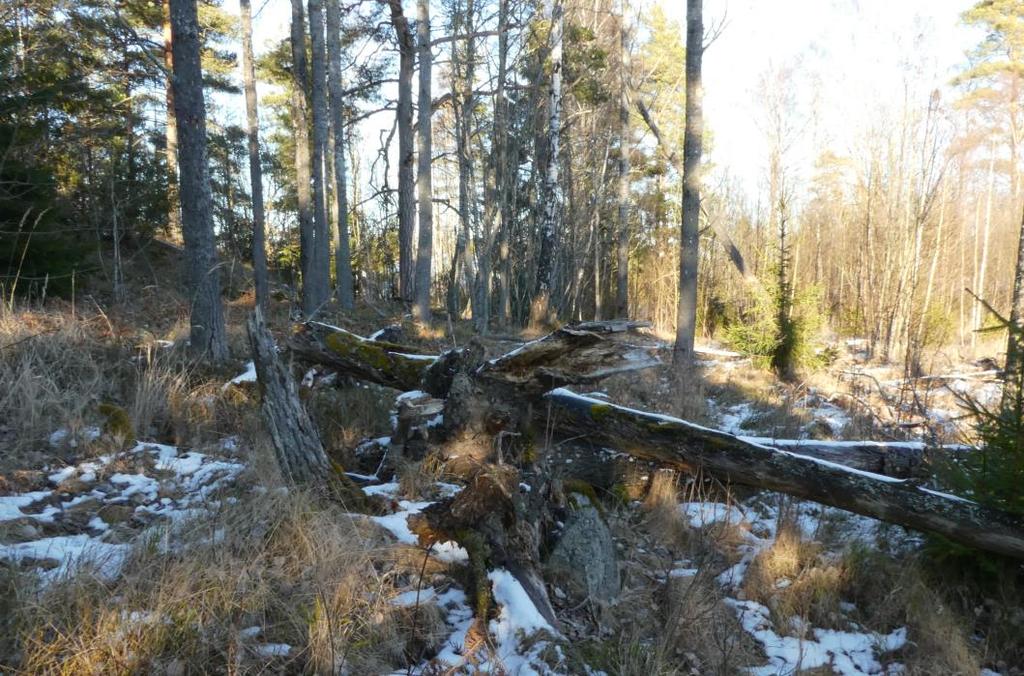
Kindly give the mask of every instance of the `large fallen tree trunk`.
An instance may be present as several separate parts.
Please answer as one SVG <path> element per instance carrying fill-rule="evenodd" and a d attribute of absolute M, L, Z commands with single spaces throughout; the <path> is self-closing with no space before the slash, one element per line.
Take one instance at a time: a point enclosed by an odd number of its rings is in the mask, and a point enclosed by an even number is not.
<path fill-rule="evenodd" d="M 954 459 L 956 454 L 970 450 L 962 445 L 937 445 L 911 441 L 831 441 L 808 439 L 779 439 L 768 437 L 739 436 L 740 440 L 759 445 L 781 449 L 847 466 L 857 470 L 899 478 L 924 478 L 930 476 L 936 464 Z"/>
<path fill-rule="evenodd" d="M 666 416 L 619 406 L 558 388 L 544 395 L 561 413 L 556 424 L 560 430 L 601 439 L 604 443 L 633 455 L 684 469 L 705 471 L 728 481 L 777 491 L 923 531 L 935 533 L 962 544 L 1008 556 L 1024 559 L 1024 519 L 954 496 L 931 490 L 910 481 L 862 471 L 822 459 L 750 442 L 730 434 Z"/>

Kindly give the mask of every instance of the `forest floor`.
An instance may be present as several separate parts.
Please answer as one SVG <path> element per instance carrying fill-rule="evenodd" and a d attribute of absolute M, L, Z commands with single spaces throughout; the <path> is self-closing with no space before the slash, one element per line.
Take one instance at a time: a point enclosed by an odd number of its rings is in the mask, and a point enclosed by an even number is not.
<path fill-rule="evenodd" d="M 933 542 L 899 527 L 774 493 L 753 492 L 640 464 L 623 494 L 595 496 L 615 540 L 622 589 L 613 602 L 578 601 L 554 582 L 548 587 L 560 622 L 557 631 L 540 614 L 515 578 L 502 568 L 487 572 L 496 609 L 486 622 L 475 620 L 466 580 L 467 552 L 453 543 L 420 548 L 406 523 L 407 517 L 462 486 L 431 456 L 381 477 L 378 452 L 391 432 L 397 392 L 369 384 L 326 387 L 310 373 L 303 394 L 329 453 L 390 506 L 384 516 L 357 515 L 284 485 L 261 423 L 242 325 L 252 299 L 241 294 L 227 306 L 234 361 L 216 368 L 192 365 L 181 346 L 188 330 L 183 302 L 162 285 L 136 289 L 133 305 L 103 308 L 91 298 L 1 310 L 0 334 L 0 670 L 21 673 L 251 673 L 762 674 L 1024 674 L 1024 596 L 1018 569 L 937 554 Z M 997 395 L 987 363 L 953 363 L 930 379 L 902 380 L 902 369 L 869 358 L 848 340 L 831 366 L 796 383 L 785 383 L 725 349 L 703 351 L 700 384 L 679 388 L 666 369 L 613 377 L 596 393 L 613 401 L 674 415 L 746 436 L 840 439 L 928 438 L 955 442 L 969 426 L 956 402 L 966 393 L 983 400 Z M 402 326 L 403 340 L 436 351 L 468 339 L 468 327 L 423 332 L 389 308 L 366 308 L 336 322 L 365 336 L 393 322 Z M 279 298 L 271 314 L 272 326 L 286 331 L 289 303 Z M 510 337 L 486 342 L 493 355 L 515 347 Z"/>

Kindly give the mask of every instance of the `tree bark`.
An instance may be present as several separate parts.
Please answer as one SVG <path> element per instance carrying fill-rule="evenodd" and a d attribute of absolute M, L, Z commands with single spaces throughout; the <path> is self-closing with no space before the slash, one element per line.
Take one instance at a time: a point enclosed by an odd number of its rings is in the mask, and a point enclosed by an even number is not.
<path fill-rule="evenodd" d="M 499 220 L 497 237 L 498 241 L 498 266 L 497 277 L 498 295 L 497 321 L 500 326 L 506 327 L 511 316 L 511 276 L 509 250 L 509 242 L 512 216 L 508 183 L 509 170 L 508 157 L 507 121 L 508 104 L 505 93 L 507 73 L 508 34 L 508 0 L 499 0 L 498 21 L 499 30 L 498 43 L 498 65 L 494 104 L 494 152 L 495 164 L 494 171 Z"/>
<path fill-rule="evenodd" d="M 629 254 L 630 234 L 629 225 L 630 203 L 630 159 L 629 90 L 630 56 L 626 23 L 625 2 L 623 2 L 623 10 L 620 16 L 620 56 L 619 129 L 618 200 L 616 298 L 616 316 L 625 318 L 629 316 L 628 298 L 629 288 Z"/>
<path fill-rule="evenodd" d="M 538 325 L 549 322 L 551 318 L 550 302 L 554 277 L 554 262 L 556 242 L 561 226 L 563 196 L 559 180 L 563 57 L 563 8 L 561 0 L 545 0 L 545 15 L 551 27 L 548 41 L 550 69 L 548 96 L 547 146 L 548 150 L 547 165 L 543 183 L 543 199 L 540 229 L 540 249 L 538 254 L 536 280 L 531 309 L 531 324 Z"/>
<path fill-rule="evenodd" d="M 417 142 L 417 185 L 419 226 L 415 281 L 415 299 L 414 316 L 419 321 L 428 324 L 431 318 L 430 312 L 433 232 L 433 212 L 431 174 L 432 156 L 432 130 L 431 126 L 432 110 L 432 54 L 431 50 L 429 0 L 417 0 L 417 50 L 419 58 L 419 74 Z"/>
<path fill-rule="evenodd" d="M 253 224 L 252 258 L 253 264 L 256 304 L 265 310 L 268 304 L 268 276 L 265 243 L 265 221 L 259 139 L 259 125 L 252 40 L 251 0 L 240 0 L 242 27 L 242 67 L 245 95 L 247 130 L 247 144 L 250 175 Z"/>
<path fill-rule="evenodd" d="M 396 111 L 399 145 L 398 188 L 399 262 L 399 297 L 408 304 L 414 302 L 415 270 L 414 224 L 415 206 L 413 164 L 414 158 L 413 137 L 412 86 L 415 56 L 414 40 L 400 0 L 387 0 L 399 50 L 398 97 Z"/>
<path fill-rule="evenodd" d="M 329 84 L 328 89 L 330 104 L 335 198 L 334 202 L 336 295 L 340 306 L 343 310 L 351 310 L 354 306 L 354 285 L 352 273 L 348 218 L 347 179 L 345 156 L 344 102 L 342 93 L 341 48 L 340 36 L 341 18 L 339 0 L 326 0 L 328 75 Z"/>
<path fill-rule="evenodd" d="M 291 32 L 290 36 L 292 56 L 292 105 L 295 130 L 295 163 L 298 216 L 300 235 L 300 265 L 302 276 L 302 291 L 301 302 L 304 315 L 311 317 L 315 314 L 321 302 L 317 297 L 315 282 L 315 234 L 312 208 L 309 127 L 306 95 L 308 78 L 305 45 L 305 13 L 301 0 L 291 0 Z"/>
<path fill-rule="evenodd" d="M 200 33 L 195 0 L 170 0 L 170 18 L 172 33 L 174 72 L 173 70 L 175 116 L 180 137 L 179 151 L 183 233 L 190 300 L 190 344 L 191 350 L 217 362 L 229 356 L 220 292 L 220 278 L 213 227 L 212 196 L 207 164 L 206 118 L 200 57 Z"/>
<path fill-rule="evenodd" d="M 163 14 L 163 61 L 165 70 L 169 74 L 165 86 L 166 126 L 165 131 L 165 152 L 167 168 L 168 192 L 168 235 L 173 242 L 182 242 L 181 206 L 178 190 L 178 138 L 174 99 L 173 76 L 173 45 L 170 14 L 170 0 L 164 0 L 162 4 Z"/>
<path fill-rule="evenodd" d="M 261 407 L 262 419 L 271 438 L 281 472 L 289 482 L 324 491 L 328 496 L 341 502 L 350 509 L 365 510 L 367 503 L 365 495 L 344 473 L 343 469 L 333 464 L 325 453 L 316 428 L 299 399 L 296 383 L 290 371 L 279 359 L 274 341 L 264 322 L 259 306 L 247 321 L 248 336 L 261 393 Z"/>
<path fill-rule="evenodd" d="M 327 65 L 323 4 L 323 0 L 308 0 L 308 6 L 311 46 L 311 93 L 313 112 L 312 178 L 313 188 L 314 252 L 310 282 L 315 290 L 316 308 L 322 307 L 330 298 L 330 255 L 331 251 L 326 201 L 325 161 L 327 156 L 329 129 L 326 71 Z"/>
<path fill-rule="evenodd" d="M 1024 414 L 1024 214 L 1022 214 L 1022 221 L 1018 241 L 1017 257 L 1009 318 L 1004 388 L 1002 398 L 1002 407 L 1004 411 L 1015 411 L 1018 416 Z"/>
<path fill-rule="evenodd" d="M 703 44 L 702 0 L 687 0 L 686 75 L 685 128 L 684 132 L 682 223 L 681 227 L 679 292 L 674 362 L 677 367 L 689 365 L 693 362 L 696 325 L 701 165 L 703 129 L 701 72 Z"/>
<path fill-rule="evenodd" d="M 732 435 L 665 416 L 621 407 L 559 389 L 547 394 L 545 398 L 558 410 L 560 429 L 574 435 L 584 434 L 632 455 L 689 470 L 699 469 L 731 482 L 777 491 L 923 531 L 936 533 L 961 544 L 1015 558 L 1024 558 L 1024 518 L 984 507 L 971 501 L 927 489 L 912 482 L 856 470 L 831 462 L 744 441 Z"/>

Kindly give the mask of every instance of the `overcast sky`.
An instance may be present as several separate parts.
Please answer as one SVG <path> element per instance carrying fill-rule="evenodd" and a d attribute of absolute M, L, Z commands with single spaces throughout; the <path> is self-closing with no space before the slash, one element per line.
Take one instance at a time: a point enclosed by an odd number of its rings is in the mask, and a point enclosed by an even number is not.
<path fill-rule="evenodd" d="M 704 62 L 705 120 L 715 139 L 707 157 L 719 171 L 728 170 L 752 193 L 764 175 L 766 148 L 761 127 L 762 109 L 758 101 L 758 83 L 767 66 L 794 67 L 799 113 L 805 121 L 815 118 L 815 142 L 826 141 L 840 153 L 863 126 L 878 116 L 879 107 L 902 101 L 905 83 L 918 95 L 945 88 L 979 35 L 961 24 L 959 16 L 974 0 L 705 0 L 705 28 L 722 24 L 721 34 L 706 53 Z M 254 0 L 256 50 L 261 51 L 288 33 L 289 0 Z M 392 125 L 387 113 L 364 122 L 362 130 L 365 142 L 376 145 L 379 127 Z M 660 3 L 682 28 L 685 24 L 685 0 L 646 0 Z M 411 0 L 406 0 L 407 12 L 414 14 Z M 228 10 L 238 7 L 229 0 Z M 796 161 L 808 165 L 805 156 Z"/>

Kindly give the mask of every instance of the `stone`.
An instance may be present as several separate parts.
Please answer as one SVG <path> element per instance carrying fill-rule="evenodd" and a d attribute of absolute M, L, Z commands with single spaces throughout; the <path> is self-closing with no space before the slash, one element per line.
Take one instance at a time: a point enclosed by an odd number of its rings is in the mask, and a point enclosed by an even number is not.
<path fill-rule="evenodd" d="M 621 591 L 616 549 L 614 539 L 599 509 L 585 495 L 571 494 L 571 506 L 559 539 L 552 550 L 545 564 L 546 572 L 552 577 L 565 582 L 569 595 L 579 600 L 586 598 L 605 604 L 615 600 Z"/>
<path fill-rule="evenodd" d="M 133 516 L 135 509 L 133 505 L 119 504 L 108 504 L 99 510 L 98 515 L 101 519 L 109 524 L 114 524 L 123 522 L 128 520 Z"/>

